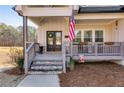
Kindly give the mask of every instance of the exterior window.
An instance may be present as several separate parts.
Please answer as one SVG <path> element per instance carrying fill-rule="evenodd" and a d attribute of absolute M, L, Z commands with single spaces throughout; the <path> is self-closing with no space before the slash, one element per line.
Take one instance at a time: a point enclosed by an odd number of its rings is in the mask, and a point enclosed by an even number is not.
<path fill-rule="evenodd" d="M 95 33 L 95 42 L 103 42 L 103 31 L 101 30 L 96 30 Z"/>
<path fill-rule="evenodd" d="M 75 38 L 74 42 L 76 42 L 80 43 L 81 41 L 81 31 L 78 31 Z"/>
<path fill-rule="evenodd" d="M 84 31 L 84 42 L 92 42 L 92 31 L 90 30 L 86 31 Z"/>

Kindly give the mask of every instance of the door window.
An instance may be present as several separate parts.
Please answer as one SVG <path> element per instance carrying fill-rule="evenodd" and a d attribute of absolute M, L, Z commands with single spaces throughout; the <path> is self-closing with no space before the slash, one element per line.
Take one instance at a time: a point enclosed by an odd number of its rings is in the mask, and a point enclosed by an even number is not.
<path fill-rule="evenodd" d="M 61 32 L 56 32 L 55 36 L 56 34 L 56 45 L 61 45 L 61 41 L 62 43 L 61 38 Z"/>
<path fill-rule="evenodd" d="M 53 45 L 54 41 L 53 43 L 54 39 L 54 33 L 52 32 L 48 32 L 48 43 L 49 45 Z"/>
<path fill-rule="evenodd" d="M 62 32 L 60 31 L 47 31 L 47 51 L 61 51 L 62 37 Z"/>

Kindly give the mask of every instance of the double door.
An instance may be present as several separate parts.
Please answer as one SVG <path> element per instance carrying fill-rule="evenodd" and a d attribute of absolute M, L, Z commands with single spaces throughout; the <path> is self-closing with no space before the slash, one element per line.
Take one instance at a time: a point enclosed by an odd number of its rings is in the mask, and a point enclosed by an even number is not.
<path fill-rule="evenodd" d="M 62 32 L 60 31 L 47 31 L 47 51 L 61 51 L 62 45 Z"/>

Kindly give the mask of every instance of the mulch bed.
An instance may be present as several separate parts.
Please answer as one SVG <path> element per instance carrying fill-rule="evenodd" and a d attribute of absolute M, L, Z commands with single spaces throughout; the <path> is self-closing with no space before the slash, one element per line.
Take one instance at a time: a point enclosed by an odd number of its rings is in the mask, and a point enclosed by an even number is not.
<path fill-rule="evenodd" d="M 0 87 L 16 87 L 22 80 L 22 78 L 23 80 L 25 76 L 24 71 L 20 71 L 20 68 L 19 70 L 16 66 L 15 68 L 10 69 L 0 73 Z"/>
<path fill-rule="evenodd" d="M 121 86 L 119 87 L 124 87 L 124 66 L 121 66 L 113 63 L 107 62 L 98 62 L 94 63 L 94 62 L 92 63 L 86 63 L 80 64 L 76 64 L 75 69 L 72 71 L 67 70 L 67 73 L 63 73 L 59 75 L 60 81 L 60 85 L 63 87 L 117 87 Z"/>
<path fill-rule="evenodd" d="M 21 71 L 19 68 L 15 67 L 15 68 L 5 71 L 4 73 L 11 75 L 23 75 L 24 73 L 24 71 Z"/>

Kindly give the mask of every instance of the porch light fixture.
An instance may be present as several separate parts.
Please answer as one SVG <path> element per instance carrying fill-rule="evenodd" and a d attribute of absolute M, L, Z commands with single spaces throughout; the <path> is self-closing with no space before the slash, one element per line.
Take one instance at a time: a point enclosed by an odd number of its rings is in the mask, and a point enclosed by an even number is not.
<path fill-rule="evenodd" d="M 117 30 L 118 22 L 117 20 L 115 23 L 116 27 L 116 31 Z"/>

